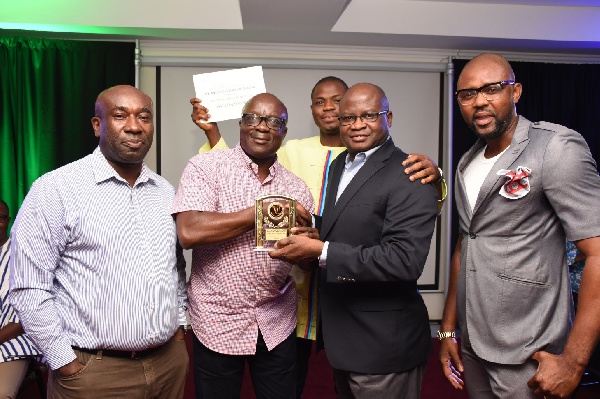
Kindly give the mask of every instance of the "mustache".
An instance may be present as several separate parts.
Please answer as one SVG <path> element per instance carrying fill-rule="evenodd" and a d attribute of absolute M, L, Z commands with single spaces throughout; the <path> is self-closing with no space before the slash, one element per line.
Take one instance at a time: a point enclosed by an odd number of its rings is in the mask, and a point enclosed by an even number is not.
<path fill-rule="evenodd" d="M 481 107 L 476 109 L 471 118 L 471 121 L 475 121 L 477 117 L 479 117 L 481 113 L 484 113 L 493 117 L 497 117 L 496 113 L 492 110 L 487 107 Z"/>
<path fill-rule="evenodd" d="M 252 139 L 256 139 L 268 141 L 272 141 L 273 137 L 269 134 L 258 134 L 254 133 L 256 134 L 250 134 L 250 136 Z"/>

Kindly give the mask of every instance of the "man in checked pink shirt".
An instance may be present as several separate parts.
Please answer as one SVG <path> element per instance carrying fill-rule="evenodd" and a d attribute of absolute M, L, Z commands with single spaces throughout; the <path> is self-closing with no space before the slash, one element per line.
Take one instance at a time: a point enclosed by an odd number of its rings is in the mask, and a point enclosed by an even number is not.
<path fill-rule="evenodd" d="M 234 149 L 213 151 L 197 155 L 190 160 L 183 173 L 173 206 L 180 244 L 186 249 L 193 248 L 192 271 L 188 290 L 191 322 L 194 333 L 194 375 L 197 398 L 231 398 L 240 396 L 244 367 L 247 360 L 257 398 L 262 399 L 295 399 L 296 325 L 296 298 L 295 285 L 289 275 L 291 264 L 270 258 L 267 252 L 255 252 L 255 198 L 269 194 L 289 195 L 298 201 L 297 219 L 300 225 L 310 225 L 315 203 L 306 184 L 278 163 L 276 153 L 286 135 L 287 109 L 279 99 L 272 94 L 264 93 L 254 97 L 245 104 L 240 122 L 240 142 Z"/>

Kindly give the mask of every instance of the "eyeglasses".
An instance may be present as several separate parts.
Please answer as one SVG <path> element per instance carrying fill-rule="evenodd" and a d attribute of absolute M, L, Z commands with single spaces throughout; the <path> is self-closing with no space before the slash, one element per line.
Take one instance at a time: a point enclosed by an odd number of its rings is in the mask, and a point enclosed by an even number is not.
<path fill-rule="evenodd" d="M 358 118 L 365 123 L 372 123 L 377 121 L 379 115 L 386 114 L 390 111 L 386 110 L 375 113 L 366 113 L 360 116 L 352 115 L 343 116 L 338 118 L 342 126 L 346 126 L 354 124 Z"/>
<path fill-rule="evenodd" d="M 499 98 L 502 90 L 506 85 L 513 85 L 517 82 L 510 80 L 505 81 L 501 81 L 487 84 L 475 89 L 464 89 L 456 91 L 455 95 L 459 103 L 466 106 L 475 104 L 477 97 L 478 93 L 481 93 L 487 101 L 493 101 Z"/>
<path fill-rule="evenodd" d="M 8 215 L 0 215 L 0 220 L 3 221 L 8 221 L 9 217 Z"/>
<path fill-rule="evenodd" d="M 265 121 L 266 125 L 269 129 L 275 130 L 279 129 L 286 124 L 286 120 L 276 117 L 272 117 L 262 116 L 254 114 L 242 114 L 242 121 L 245 125 L 253 127 L 259 125 L 263 121 Z"/>

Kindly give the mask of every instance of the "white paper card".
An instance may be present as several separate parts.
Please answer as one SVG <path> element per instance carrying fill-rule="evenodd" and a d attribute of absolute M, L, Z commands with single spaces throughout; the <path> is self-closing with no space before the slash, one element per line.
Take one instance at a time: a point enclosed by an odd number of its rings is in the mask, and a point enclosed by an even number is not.
<path fill-rule="evenodd" d="M 202 101 L 202 105 L 207 108 L 211 117 L 208 122 L 217 122 L 227 120 L 240 118 L 243 106 L 254 95 L 266 92 L 262 69 L 261 65 L 252 67 L 208 73 L 193 75 L 193 79 L 196 95 Z"/>

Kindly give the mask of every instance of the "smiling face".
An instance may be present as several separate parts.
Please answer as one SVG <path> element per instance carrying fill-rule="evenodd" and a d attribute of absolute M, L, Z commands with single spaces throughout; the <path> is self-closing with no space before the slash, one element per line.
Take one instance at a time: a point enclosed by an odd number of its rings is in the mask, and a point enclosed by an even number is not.
<path fill-rule="evenodd" d="M 277 150 L 279 149 L 284 139 L 288 128 L 284 125 L 275 130 L 269 128 L 263 119 L 257 126 L 249 126 L 245 124 L 240 120 L 239 124 L 240 128 L 240 145 L 246 154 L 258 165 L 271 164 L 274 162 Z M 243 111 L 244 114 L 254 114 L 260 116 L 281 118 L 287 122 L 287 109 L 279 99 L 273 95 L 268 93 L 263 93 L 254 97 L 245 104 Z"/>
<path fill-rule="evenodd" d="M 507 132 L 512 132 L 518 120 L 515 105 L 519 100 L 522 88 L 518 82 L 513 85 L 507 85 L 503 87 L 499 98 L 489 102 L 480 92 L 472 105 L 463 105 L 459 103 L 461 113 L 465 121 L 478 137 L 488 140 L 492 140 L 501 137 Z M 513 71 L 509 64 L 503 57 L 493 54 L 483 54 L 473 59 L 466 65 L 461 73 L 457 83 L 457 90 L 477 88 L 490 83 L 515 79 Z"/>
<path fill-rule="evenodd" d="M 99 146 L 107 161 L 118 171 L 123 168 L 129 168 L 133 165 L 141 167 L 141 163 L 148 152 L 152 143 L 154 130 L 152 115 L 152 101 L 148 96 L 132 86 L 116 86 L 101 93 L 96 102 L 96 115 L 92 119 L 92 123 L 96 137 L 99 137 Z"/>
<path fill-rule="evenodd" d="M 333 80 L 325 80 L 316 85 L 311 96 L 311 110 L 314 121 L 322 134 L 331 135 L 339 135 L 340 124 L 338 119 L 339 115 L 339 102 L 348 88 L 340 81 L 331 79 Z"/>
<path fill-rule="evenodd" d="M 357 117 L 354 123 L 340 127 L 340 136 L 352 159 L 356 153 L 367 151 L 384 143 L 387 139 L 389 135 L 389 129 L 392 125 L 392 113 L 382 114 L 378 116 L 376 121 L 372 122 L 363 122 L 358 116 L 370 113 L 375 113 L 388 110 L 389 106 L 385 93 L 377 86 L 366 83 L 360 83 L 351 87 L 344 96 L 340 104 L 340 117 L 353 115 Z"/>

